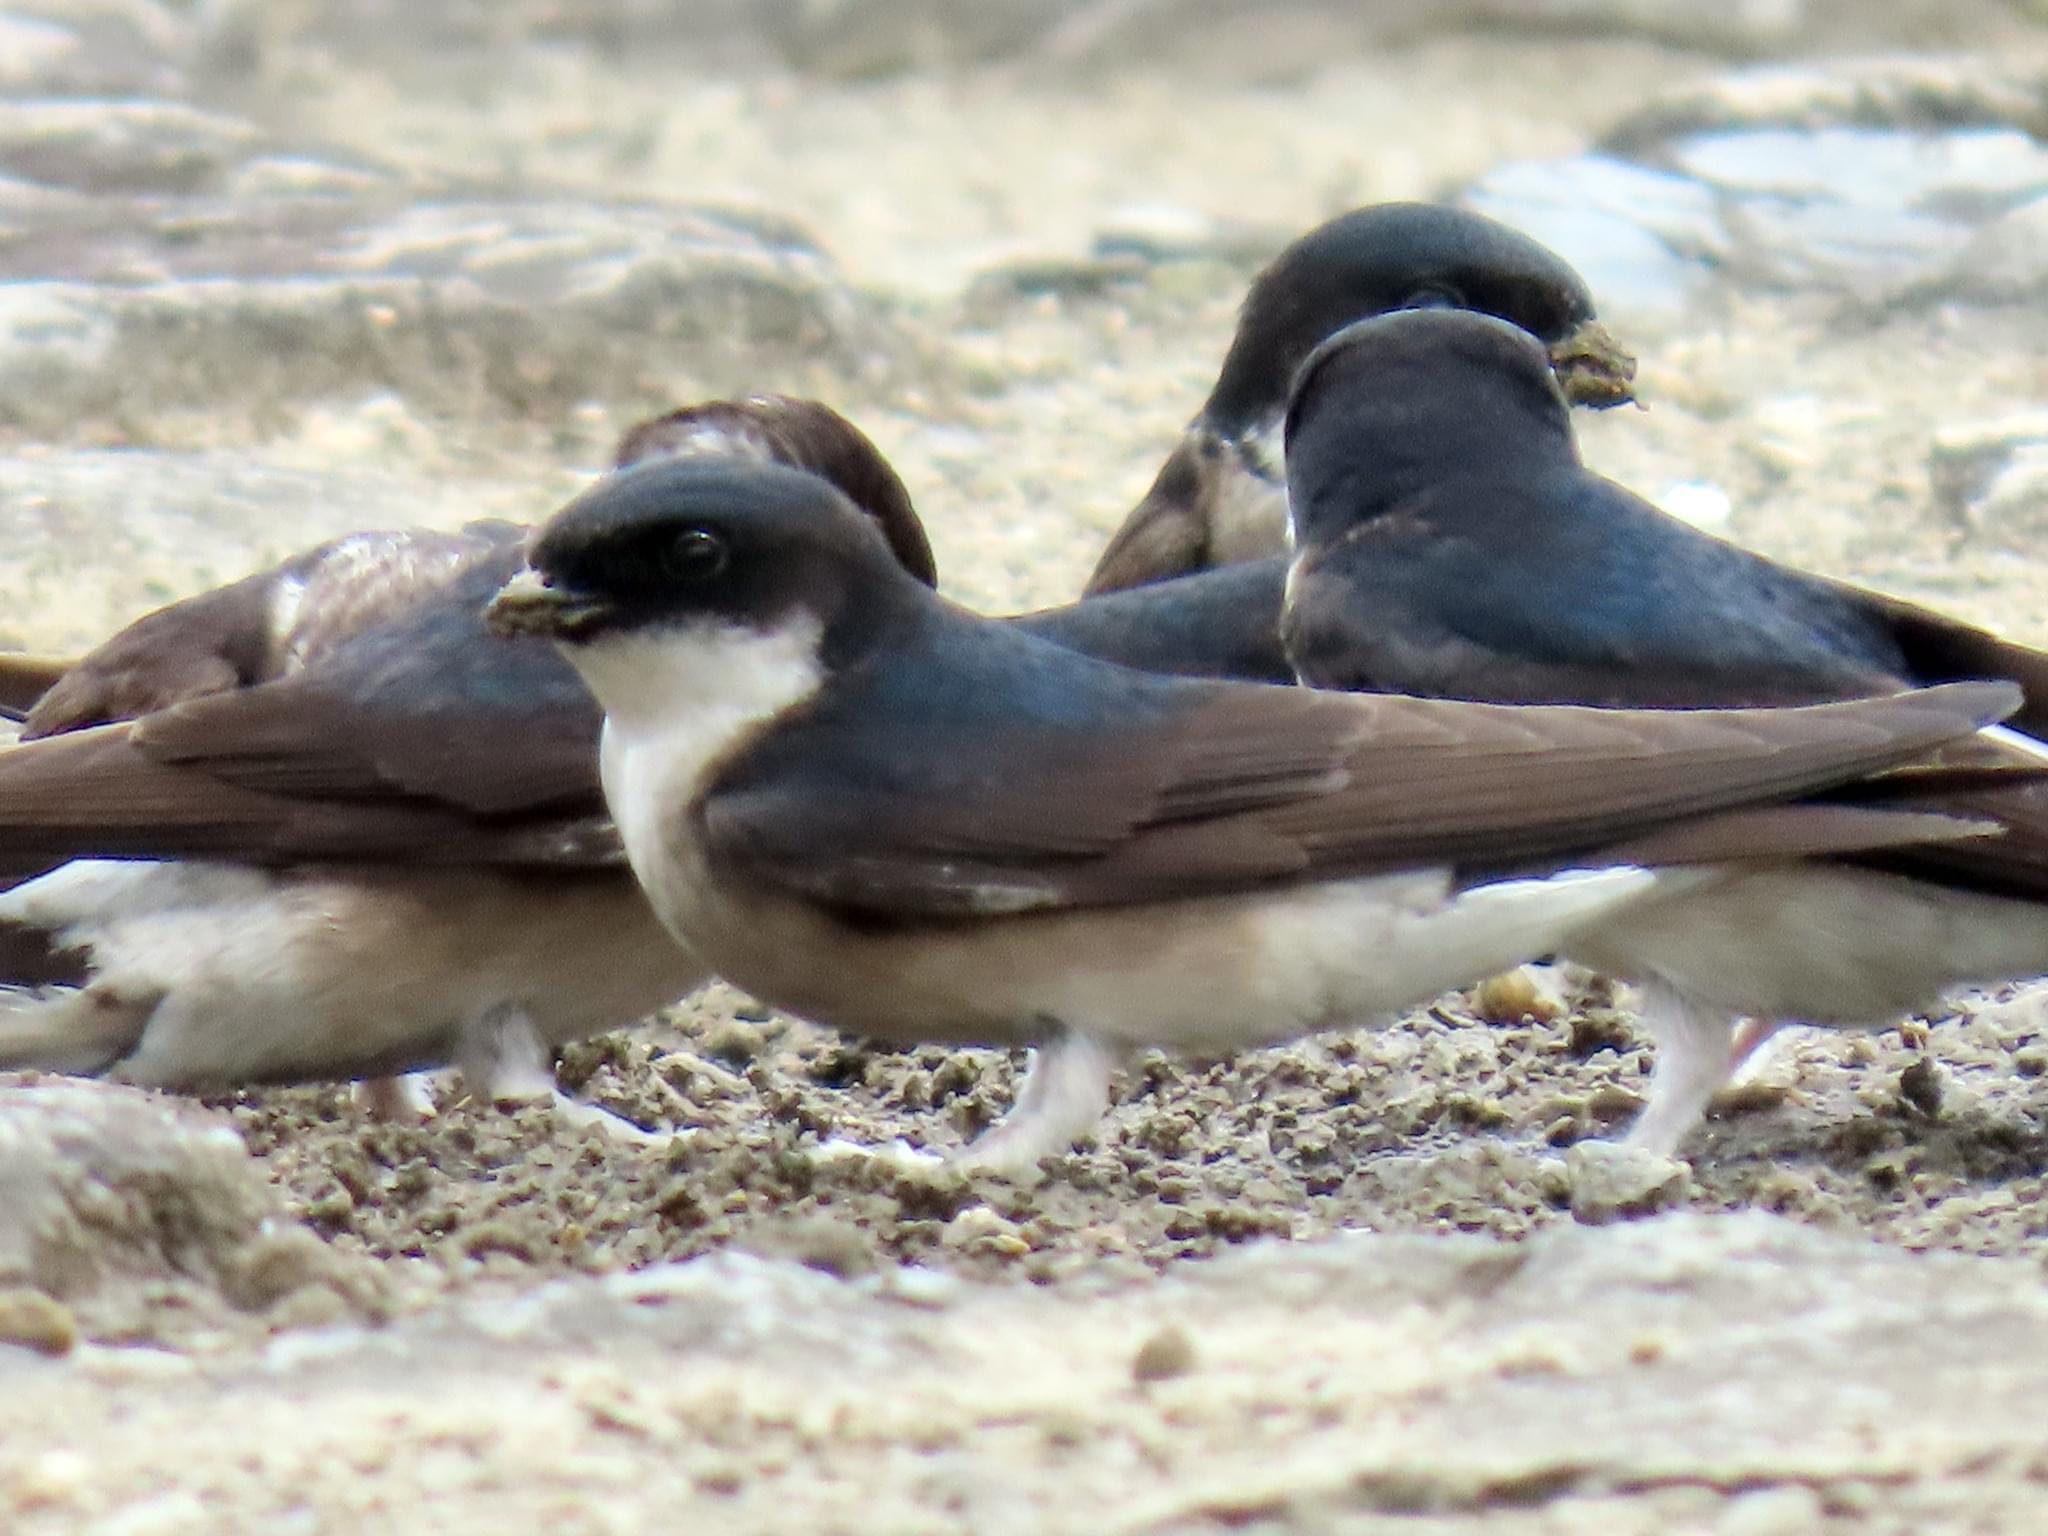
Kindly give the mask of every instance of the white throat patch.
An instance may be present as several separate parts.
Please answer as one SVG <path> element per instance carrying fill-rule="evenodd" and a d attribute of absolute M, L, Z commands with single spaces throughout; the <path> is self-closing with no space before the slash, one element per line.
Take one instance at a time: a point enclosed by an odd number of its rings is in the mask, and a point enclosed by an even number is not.
<path fill-rule="evenodd" d="M 600 751 L 601 775 L 606 797 L 629 860 L 644 886 L 666 860 L 662 830 L 700 795 L 710 772 L 757 728 L 815 693 L 823 681 L 818 625 L 807 618 L 771 632 L 711 622 L 611 637 L 564 649 L 606 711 Z"/>
<path fill-rule="evenodd" d="M 589 643 L 561 648 L 601 703 L 610 726 L 640 737 L 682 728 L 733 735 L 807 697 L 822 681 L 817 623 L 802 617 L 772 632 L 728 623 L 704 622 L 603 636 Z"/>

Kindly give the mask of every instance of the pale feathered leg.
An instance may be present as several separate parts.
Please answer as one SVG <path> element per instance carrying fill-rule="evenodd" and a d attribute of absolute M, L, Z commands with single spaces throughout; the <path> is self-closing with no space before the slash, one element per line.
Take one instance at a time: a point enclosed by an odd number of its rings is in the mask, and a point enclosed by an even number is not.
<path fill-rule="evenodd" d="M 959 1167 L 1015 1175 L 1032 1171 L 1043 1158 L 1065 1152 L 1099 1124 L 1108 1107 L 1111 1076 L 1119 1064 L 1119 1055 L 1091 1037 L 1068 1031 L 1033 1052 L 1013 1108 L 1000 1122 L 949 1160 Z"/>
<path fill-rule="evenodd" d="M 1624 1144 L 1669 1157 L 1700 1121 L 1712 1096 L 1729 1079 L 1737 1030 L 1735 1021 L 1728 1016 L 1693 1004 L 1662 984 L 1652 983 L 1642 989 L 1642 1022 L 1655 1042 L 1656 1055 L 1647 1106 L 1624 1138 Z"/>
<path fill-rule="evenodd" d="M 544 1103 L 550 1105 L 558 1118 L 573 1128 L 595 1127 L 608 1135 L 636 1145 L 667 1145 L 695 1134 L 691 1128 L 654 1133 L 607 1109 L 577 1100 L 559 1090 L 552 1067 L 553 1052 L 529 1014 L 516 1006 L 504 1005 L 488 1010 L 465 1026 L 455 1046 L 455 1059 L 470 1095 L 495 1103 Z"/>
<path fill-rule="evenodd" d="M 1014 1176 L 1031 1173 L 1043 1158 L 1063 1152 L 1098 1125 L 1108 1106 L 1110 1077 L 1119 1063 L 1118 1054 L 1093 1038 L 1065 1032 L 1033 1051 L 1013 1107 L 994 1127 L 968 1146 L 945 1157 L 898 1140 L 878 1147 L 834 1137 L 820 1144 L 817 1154 L 826 1161 L 871 1157 L 911 1171 L 929 1171 L 944 1167 Z"/>

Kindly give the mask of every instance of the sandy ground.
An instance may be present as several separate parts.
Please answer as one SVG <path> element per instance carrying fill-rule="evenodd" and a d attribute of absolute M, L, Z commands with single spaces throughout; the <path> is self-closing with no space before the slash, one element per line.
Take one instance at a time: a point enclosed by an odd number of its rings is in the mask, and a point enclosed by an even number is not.
<path fill-rule="evenodd" d="M 289 1210 L 375 1279 L 393 1331 L 323 1351 L 256 1314 L 197 1336 L 175 1308 L 135 1311 L 123 1332 L 162 1350 L 85 1350 L 68 1364 L 24 1363 L 0 1402 L 0 1491 L 22 1533 L 373 1529 L 1340 1530 L 2019 1530 L 2048 1509 L 2031 1491 L 2044 1441 L 2018 1408 L 2048 1380 L 2029 1344 L 1997 1382 L 1897 1348 L 1949 1293 L 1999 1298 L 1958 1349 L 2035 1334 L 2048 1150 L 2048 1020 L 2031 1000 L 1987 1002 L 1882 1035 L 1793 1037 L 1691 1146 L 1690 1212 L 1747 1212 L 1732 1229 L 1684 1217 L 1674 1241 L 1702 1267 L 1697 1312 L 1644 1320 L 1618 1355 L 1599 1308 L 1657 1292 L 1640 1271 L 1608 1288 L 1593 1232 L 1572 1227 L 1562 1149 L 1627 1121 L 1649 1068 L 1624 995 L 1571 978 L 1558 1017 L 1487 1025 L 1460 996 L 1387 1029 L 1216 1064 L 1142 1061 L 1098 1137 L 1030 1185 L 905 1174 L 816 1155 L 825 1138 L 955 1145 L 1006 1105 L 1017 1063 L 1003 1054 L 879 1050 L 788 1023 L 717 987 L 655 1026 L 572 1049 L 563 1084 L 652 1128 L 690 1131 L 658 1149 L 460 1103 L 420 1128 L 364 1125 L 340 1088 L 249 1094 L 223 1106 Z M 1435 193 L 1510 156 L 1570 151 L 1630 105 L 1721 65 L 1637 41 L 1435 40 L 1262 84 L 1133 70 L 1073 88 L 1015 69 L 860 84 L 722 81 L 578 52 L 510 49 L 470 66 L 363 67 L 285 48 L 233 105 L 275 127 L 413 164 L 465 165 L 599 190 L 734 202 L 798 216 L 930 351 L 930 375 L 875 388 L 809 373 L 752 383 L 822 392 L 876 436 L 919 498 L 950 590 L 994 609 L 1068 597 L 1214 372 L 1246 269 L 1195 262 L 1092 296 L 1023 295 L 976 277 L 1008 261 L 1079 256 L 1096 230 L 1158 204 L 1256 227 L 1297 228 L 1358 202 Z M 1702 479 L 1729 493 L 1735 537 L 2048 641 L 2038 546 L 1964 541 L 1931 510 L 1926 458 L 1934 430 L 2048 400 L 2048 316 L 1936 306 L 1873 318 L 1826 298 L 1747 295 L 1676 322 L 1612 316 L 1641 352 L 1647 409 L 1583 423 L 1591 462 L 1650 493 Z M 230 454 L 278 471 L 375 471 L 393 522 L 544 513 L 596 465 L 611 434 L 656 398 L 595 398 L 568 420 L 422 417 L 391 397 L 299 408 L 263 425 L 167 410 L 143 445 Z M 1798 1323 L 1823 1273 L 1891 1298 L 1893 1333 L 1816 1345 Z M 1799 1391 L 1824 1375 L 1879 1402 L 1871 1424 L 1801 1462 Z M 689 1303 L 643 1340 L 622 1271 L 719 1250 L 760 1256 L 656 1274 Z M 1529 1253 L 1578 1277 L 1529 1304 L 1545 1343 L 1512 1333 L 1486 1300 Z M 1474 1237 L 1368 1249 L 1356 1235 L 1303 1255 L 1338 1278 L 1287 1301 L 1274 1254 L 1345 1230 Z M 90 601 L 7 613 L 8 635 L 51 648 L 95 639 L 109 617 Z M 1717 1330 L 1742 1372 L 1608 1390 L 1629 1348 L 1718 1361 Z M 279 504 L 234 525 L 252 560 L 330 529 L 320 509 Z M 1770 1401 L 1751 1439 L 1700 1449 L 1681 1420 L 1629 1439 L 1688 1392 L 1721 1430 Z M 1586 1453 L 1494 1454 L 1493 1427 L 1582 1421 Z M 118 573 L 185 590 L 197 567 L 142 533 Z M 1979 1422 L 1980 1439 L 1886 1439 L 1923 1385 L 1931 1422 Z M 1148 1387 L 1187 1373 L 1182 1354 L 1230 1363 L 1219 1391 Z M 680 400 L 720 382 L 672 356 L 663 383 Z M 1998 1256 L 1995 1264 L 1936 1266 L 1885 1249 Z M 1881 1382 L 1861 1388 L 1857 1351 L 1893 1352 Z M 115 562 L 85 554 L 67 577 L 86 587 Z"/>

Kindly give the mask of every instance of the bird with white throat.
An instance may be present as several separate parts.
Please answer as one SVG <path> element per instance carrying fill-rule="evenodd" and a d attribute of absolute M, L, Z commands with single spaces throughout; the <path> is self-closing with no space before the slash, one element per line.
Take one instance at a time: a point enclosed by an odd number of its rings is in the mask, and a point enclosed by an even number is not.
<path fill-rule="evenodd" d="M 948 603 L 904 573 L 875 529 L 822 480 L 775 466 L 705 463 L 644 465 L 604 481 L 545 524 L 489 612 L 497 630 L 554 638 L 604 707 L 601 778 L 630 863 L 663 923 L 719 974 L 771 1004 L 829 1027 L 884 1039 L 1039 1048 L 1015 1112 L 965 1154 L 980 1166 L 1026 1168 L 1090 1131 L 1105 1110 L 1112 1066 L 1134 1047 L 1219 1053 L 1377 1021 L 1545 952 L 1648 897 L 1725 877 L 1693 856 L 1764 856 L 1794 823 L 1806 844 L 1970 835 L 1976 828 L 1795 799 L 1906 762 L 2009 711 L 2017 691 L 1977 684 L 1808 709 L 1646 712 L 1474 705 L 1157 676 L 1094 660 Z"/>

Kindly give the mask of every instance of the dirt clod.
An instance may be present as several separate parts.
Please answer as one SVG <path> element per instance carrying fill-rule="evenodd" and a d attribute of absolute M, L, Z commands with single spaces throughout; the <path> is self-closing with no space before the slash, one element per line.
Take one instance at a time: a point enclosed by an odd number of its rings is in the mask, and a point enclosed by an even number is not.
<path fill-rule="evenodd" d="M 1936 1118 L 1941 1112 L 1944 1089 L 1944 1076 L 1939 1066 L 1931 1057 L 1923 1057 L 1908 1066 L 1900 1073 L 1898 1081 L 1898 1101 L 1902 1109 L 1930 1120 Z"/>
<path fill-rule="evenodd" d="M 44 1292 L 26 1287 L 13 1287 L 0 1291 L 0 1343 L 20 1345 L 47 1355 L 60 1356 L 69 1352 L 78 1342 L 77 1323 L 70 1310 Z"/>
<path fill-rule="evenodd" d="M 1132 1376 L 1141 1385 L 1173 1379 L 1187 1375 L 1197 1367 L 1197 1353 L 1193 1338 L 1185 1329 L 1177 1325 L 1167 1325 L 1147 1337 L 1139 1347 L 1132 1360 Z"/>
<path fill-rule="evenodd" d="M 1651 1215 L 1683 1204 L 1691 1189 L 1691 1171 L 1688 1164 L 1639 1149 L 1606 1142 L 1585 1142 L 1571 1148 L 1566 1157 L 1572 1216 L 1582 1224 L 1593 1225 Z"/>

